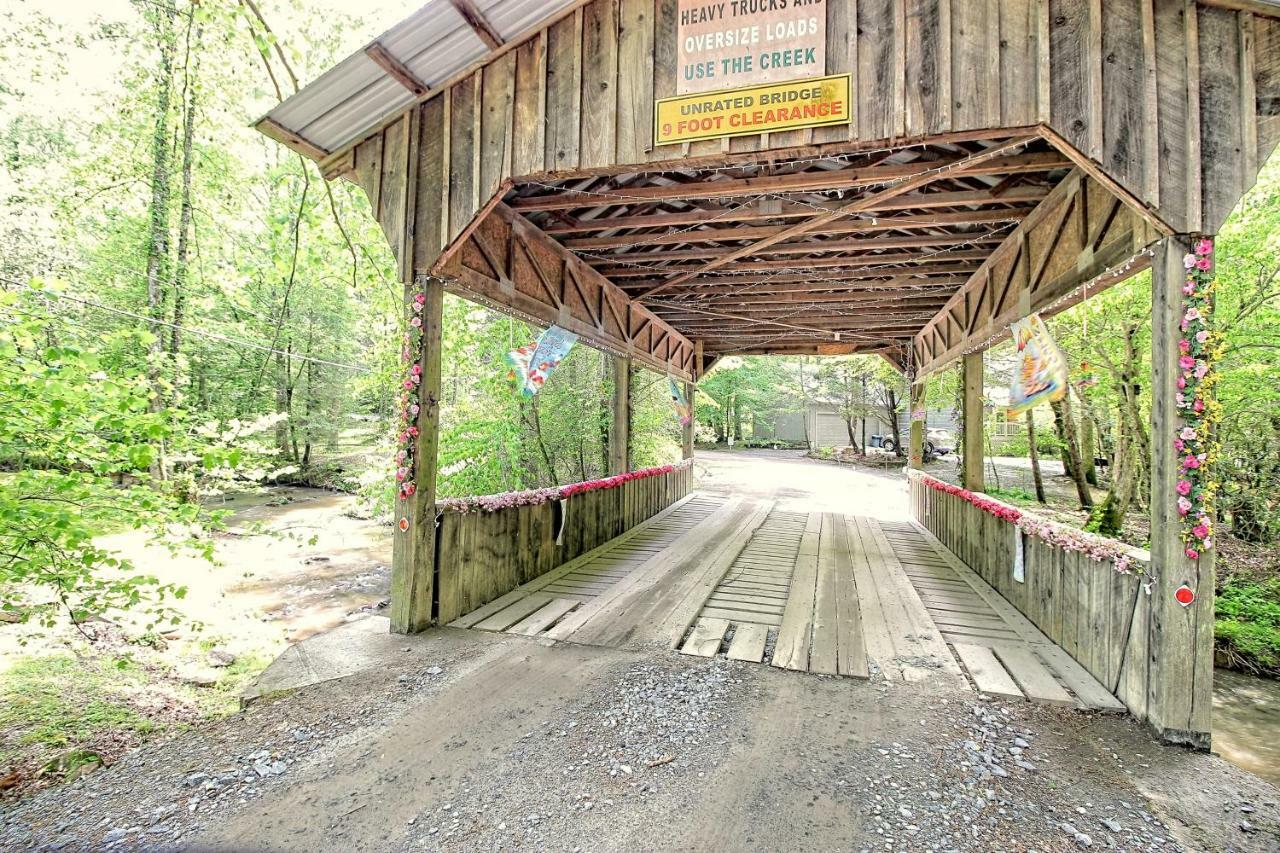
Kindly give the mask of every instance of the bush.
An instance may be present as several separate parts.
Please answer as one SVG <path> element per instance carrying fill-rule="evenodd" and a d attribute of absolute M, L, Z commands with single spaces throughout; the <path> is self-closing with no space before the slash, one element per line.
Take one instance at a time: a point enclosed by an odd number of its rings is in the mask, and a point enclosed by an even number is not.
<path fill-rule="evenodd" d="M 1051 428 L 1039 428 L 1037 432 L 1037 449 L 1042 457 L 1060 457 L 1063 446 L 1056 433 Z M 1029 457 L 1029 442 L 1025 432 L 1010 437 L 1000 444 L 996 449 L 998 455 L 1017 457 Z"/>
<path fill-rule="evenodd" d="M 1215 610 L 1215 639 L 1217 648 L 1234 667 L 1254 672 L 1280 675 L 1280 578 L 1274 578 L 1258 583 L 1229 581 L 1217 595 Z"/>

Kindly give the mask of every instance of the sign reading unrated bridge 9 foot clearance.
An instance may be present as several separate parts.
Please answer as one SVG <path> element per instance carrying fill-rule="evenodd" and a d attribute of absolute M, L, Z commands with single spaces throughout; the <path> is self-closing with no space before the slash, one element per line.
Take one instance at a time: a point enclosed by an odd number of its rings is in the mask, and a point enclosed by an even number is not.
<path fill-rule="evenodd" d="M 655 101 L 654 142 L 658 145 L 850 123 L 851 78 L 848 74 L 746 87 L 737 89 L 679 96 Z"/>

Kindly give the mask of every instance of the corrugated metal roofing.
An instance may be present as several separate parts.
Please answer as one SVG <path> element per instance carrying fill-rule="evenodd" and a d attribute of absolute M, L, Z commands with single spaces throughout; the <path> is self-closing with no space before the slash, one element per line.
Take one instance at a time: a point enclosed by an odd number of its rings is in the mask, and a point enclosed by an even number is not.
<path fill-rule="evenodd" d="M 314 148 L 333 153 L 360 139 L 389 118 L 405 110 L 417 97 L 369 56 L 366 49 L 353 54 L 267 113 L 258 125 L 274 123 Z M 433 0 L 370 44 L 380 46 L 428 87 L 436 88 L 493 52 L 471 27 L 451 0 Z M 578 0 L 472 0 L 471 4 L 505 43 L 511 43 L 576 4 Z M 280 140 L 313 157 L 315 152 L 285 139 Z M 264 126 L 265 133 L 280 138 Z"/>

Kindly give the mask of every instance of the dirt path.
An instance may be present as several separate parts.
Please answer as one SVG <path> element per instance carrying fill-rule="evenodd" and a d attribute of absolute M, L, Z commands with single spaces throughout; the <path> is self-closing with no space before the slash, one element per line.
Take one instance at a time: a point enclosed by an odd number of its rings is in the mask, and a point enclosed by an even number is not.
<path fill-rule="evenodd" d="M 1160 747 L 1126 717 L 1091 717 L 1028 705 L 1000 706 L 961 692 L 943 695 L 784 672 L 767 667 L 564 644 L 548 645 L 510 636 L 441 629 L 411 639 L 383 666 L 259 705 L 201 731 L 153 745 L 68 787 L 41 793 L 3 816 L 0 846 L 10 849 L 375 850 L 994 850 L 1072 850 L 1087 846 L 1129 850 L 1269 850 L 1280 832 L 1279 791 L 1212 756 Z"/>

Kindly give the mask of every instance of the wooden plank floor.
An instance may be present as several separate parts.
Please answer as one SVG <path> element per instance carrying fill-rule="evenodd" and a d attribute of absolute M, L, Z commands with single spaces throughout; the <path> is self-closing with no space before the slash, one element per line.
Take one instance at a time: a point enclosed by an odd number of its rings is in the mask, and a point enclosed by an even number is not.
<path fill-rule="evenodd" d="M 980 693 L 1003 698 L 1024 698 L 1041 702 L 1117 712 L 1124 707 L 1074 659 L 1040 632 L 1033 624 L 919 525 L 908 522 L 882 524 L 883 533 L 945 641 L 953 647 Z"/>

